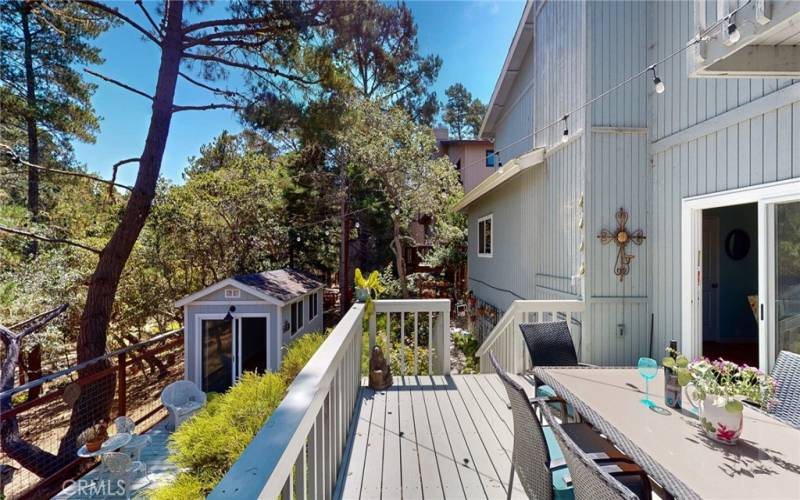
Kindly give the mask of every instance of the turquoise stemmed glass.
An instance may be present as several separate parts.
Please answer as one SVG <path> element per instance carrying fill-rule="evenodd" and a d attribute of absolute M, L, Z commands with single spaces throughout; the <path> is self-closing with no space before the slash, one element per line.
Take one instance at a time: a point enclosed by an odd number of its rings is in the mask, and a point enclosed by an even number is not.
<path fill-rule="evenodd" d="M 658 372 L 658 365 L 655 359 L 645 357 L 641 357 L 638 361 L 637 368 L 639 373 L 645 380 L 645 398 L 639 401 L 644 405 L 648 407 L 654 406 L 654 404 L 649 397 L 649 381 L 655 378 Z"/>

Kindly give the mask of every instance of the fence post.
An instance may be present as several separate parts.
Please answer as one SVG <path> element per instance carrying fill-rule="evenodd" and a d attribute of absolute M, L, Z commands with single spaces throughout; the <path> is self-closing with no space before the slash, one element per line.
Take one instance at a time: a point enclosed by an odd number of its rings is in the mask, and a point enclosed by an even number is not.
<path fill-rule="evenodd" d="M 126 415 L 126 391 L 127 387 L 126 374 L 126 353 L 124 352 L 118 355 L 118 408 L 118 416 Z"/>

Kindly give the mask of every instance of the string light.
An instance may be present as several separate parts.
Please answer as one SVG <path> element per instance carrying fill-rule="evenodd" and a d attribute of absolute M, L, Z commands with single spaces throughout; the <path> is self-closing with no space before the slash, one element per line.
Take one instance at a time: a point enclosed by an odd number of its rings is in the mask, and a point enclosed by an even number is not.
<path fill-rule="evenodd" d="M 732 20 L 733 13 L 727 17 L 727 30 L 729 42 L 733 44 L 737 43 L 740 39 L 741 35 L 736 25 Z"/>
<path fill-rule="evenodd" d="M 399 208 L 396 208 L 394 211 L 395 216 L 399 216 L 400 215 L 400 211 Z"/>
<path fill-rule="evenodd" d="M 358 229 L 360 228 L 360 223 L 358 222 L 355 223 L 355 228 Z"/>
<path fill-rule="evenodd" d="M 298 243 L 301 242 L 301 238 L 299 235 L 296 239 L 296 240 Z"/>
<path fill-rule="evenodd" d="M 569 132 L 567 127 L 567 123 L 568 115 L 565 115 L 563 118 L 564 124 L 564 128 L 561 140 L 562 143 L 566 143 L 568 141 L 569 137 Z"/>
<path fill-rule="evenodd" d="M 665 89 L 665 85 L 662 81 L 656 74 L 655 64 L 650 68 L 653 72 L 653 82 L 656 94 L 660 94 L 664 93 Z"/>

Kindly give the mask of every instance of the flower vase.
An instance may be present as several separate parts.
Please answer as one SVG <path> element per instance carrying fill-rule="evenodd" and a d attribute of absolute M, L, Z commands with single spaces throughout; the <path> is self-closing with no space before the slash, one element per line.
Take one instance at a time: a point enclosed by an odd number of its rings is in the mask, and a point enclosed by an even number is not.
<path fill-rule="evenodd" d="M 696 404 L 687 391 L 687 399 L 698 411 L 701 426 L 707 437 L 717 442 L 728 445 L 735 445 L 743 429 L 743 410 L 740 404 L 738 408 L 732 411 L 724 405 L 715 404 L 716 396 L 708 395 L 703 400 Z"/>

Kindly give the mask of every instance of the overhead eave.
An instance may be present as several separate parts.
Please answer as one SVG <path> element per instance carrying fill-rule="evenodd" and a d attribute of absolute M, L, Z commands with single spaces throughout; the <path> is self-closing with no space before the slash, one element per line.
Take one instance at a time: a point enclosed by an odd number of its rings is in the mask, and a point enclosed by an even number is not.
<path fill-rule="evenodd" d="M 493 138 L 496 124 L 503 113 L 507 98 L 519 70 L 523 62 L 523 57 L 526 49 L 533 39 L 534 15 L 534 1 L 528 0 L 512 41 L 489 103 L 478 136 L 482 138 Z"/>
<path fill-rule="evenodd" d="M 523 171 L 529 168 L 544 162 L 545 156 L 545 148 L 538 148 L 528 153 L 510 160 L 468 193 L 464 197 L 455 207 L 455 211 L 463 211 L 470 205 L 485 195 L 511 179 Z"/>
<path fill-rule="evenodd" d="M 736 25 L 741 38 L 737 42 L 732 42 L 727 32 L 727 22 L 721 21 L 719 27 L 709 32 L 710 38 L 691 48 L 690 54 L 687 60 L 689 75 L 693 77 L 735 78 L 748 77 L 782 77 L 797 78 L 800 74 L 800 2 L 783 0 L 752 0 L 733 15 L 732 20 Z M 700 0 L 696 0 L 696 17 L 705 16 L 705 4 Z M 720 10 L 716 16 L 723 20 L 726 11 Z"/>

